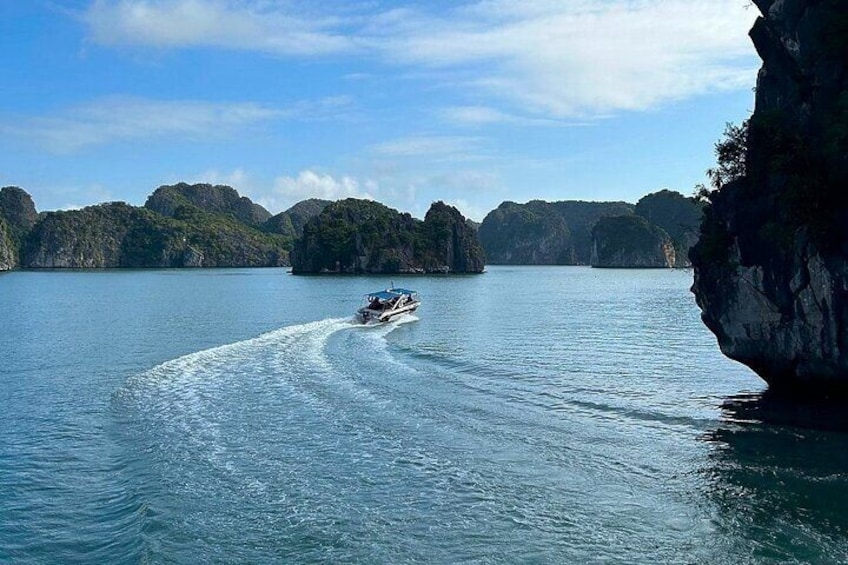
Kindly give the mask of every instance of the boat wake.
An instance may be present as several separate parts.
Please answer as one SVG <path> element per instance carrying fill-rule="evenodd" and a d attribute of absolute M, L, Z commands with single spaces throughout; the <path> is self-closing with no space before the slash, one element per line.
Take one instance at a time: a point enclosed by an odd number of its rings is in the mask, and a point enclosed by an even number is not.
<path fill-rule="evenodd" d="M 284 327 L 247 340 L 195 352 L 165 362 L 129 379 L 124 387 L 115 394 L 118 399 L 139 401 L 158 410 L 182 410 L 201 401 L 213 399 L 220 392 L 237 388 L 244 394 L 249 391 L 282 389 L 308 403 L 320 403 L 318 398 L 310 392 L 318 383 L 342 385 L 346 379 L 345 360 L 350 367 L 361 366 L 356 357 L 363 356 L 372 359 L 375 352 L 387 352 L 385 336 L 399 327 L 418 320 L 414 315 L 374 326 L 359 324 L 351 318 L 337 318 Z M 340 352 L 329 343 L 338 332 L 368 329 L 364 332 L 353 331 Z"/>
<path fill-rule="evenodd" d="M 154 464 L 173 467 L 161 470 L 166 476 L 182 465 L 181 458 L 195 458 L 199 464 L 194 469 L 212 468 L 225 475 L 238 475 L 239 459 L 245 457 L 254 464 L 263 458 L 244 453 L 245 445 L 272 445 L 311 428 L 302 425 L 304 421 L 335 425 L 352 404 L 369 404 L 376 410 L 385 402 L 367 380 L 388 364 L 396 371 L 398 363 L 392 359 L 385 337 L 402 326 L 418 319 L 411 315 L 388 323 L 366 327 L 348 318 L 329 319 L 281 328 L 247 340 L 208 349 L 167 361 L 129 379 L 114 395 L 113 404 L 130 437 L 124 438 L 146 452 L 159 452 Z M 247 482 L 255 486 L 263 483 L 254 477 Z"/>

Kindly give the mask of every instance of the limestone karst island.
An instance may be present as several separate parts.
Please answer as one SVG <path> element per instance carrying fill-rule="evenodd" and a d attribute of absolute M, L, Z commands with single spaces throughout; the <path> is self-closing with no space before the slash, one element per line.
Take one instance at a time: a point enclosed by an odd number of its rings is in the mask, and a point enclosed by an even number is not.
<path fill-rule="evenodd" d="M 78 210 L 38 213 L 30 195 L 18 187 L 0 188 L 0 270 L 26 269 L 237 267 L 290 266 L 294 274 L 365 274 L 482 273 L 486 264 L 536 265 L 591 265 L 596 267 L 645 268 L 689 267 L 688 252 L 696 240 L 703 204 L 695 198 L 665 189 L 645 196 L 634 205 L 625 202 L 533 201 L 523 204 L 505 202 L 489 213 L 479 225 L 442 202 L 433 203 L 422 221 L 371 200 L 347 199 L 335 202 L 308 199 L 275 216 L 229 186 L 184 183 L 156 188 L 142 208 L 115 201 Z"/>

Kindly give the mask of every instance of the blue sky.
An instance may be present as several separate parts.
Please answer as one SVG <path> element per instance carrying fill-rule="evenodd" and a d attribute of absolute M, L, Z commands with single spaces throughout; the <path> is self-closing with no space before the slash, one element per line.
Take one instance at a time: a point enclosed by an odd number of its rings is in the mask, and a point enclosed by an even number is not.
<path fill-rule="evenodd" d="M 462 2 L 247 0 L 0 0 L 0 43 L 3 86 L 0 90 L 0 186 L 17 185 L 31 193 L 39 210 L 67 209 L 118 199 L 140 206 L 156 187 L 181 181 L 229 184 L 276 214 L 304 198 L 370 197 L 421 218 L 433 200 L 445 200 L 478 221 L 504 200 L 635 200 L 664 187 L 690 194 L 713 161 L 713 146 L 728 121 L 738 122 L 750 115 L 758 60 L 746 34 L 757 14 L 747 0 L 481 0 Z"/>

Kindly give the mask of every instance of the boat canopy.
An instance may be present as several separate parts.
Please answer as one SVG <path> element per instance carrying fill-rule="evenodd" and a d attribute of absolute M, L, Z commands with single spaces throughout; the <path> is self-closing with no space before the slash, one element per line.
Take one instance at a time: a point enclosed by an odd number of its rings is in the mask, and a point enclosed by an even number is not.
<path fill-rule="evenodd" d="M 389 300 L 398 297 L 402 295 L 411 295 L 416 294 L 416 291 L 406 289 L 398 288 L 393 288 L 385 290 L 369 293 L 367 296 L 372 299 L 376 298 L 380 300 Z"/>
<path fill-rule="evenodd" d="M 416 291 L 407 289 L 399 288 L 392 288 L 387 291 L 392 293 L 401 294 L 405 294 L 409 295 L 416 294 Z"/>

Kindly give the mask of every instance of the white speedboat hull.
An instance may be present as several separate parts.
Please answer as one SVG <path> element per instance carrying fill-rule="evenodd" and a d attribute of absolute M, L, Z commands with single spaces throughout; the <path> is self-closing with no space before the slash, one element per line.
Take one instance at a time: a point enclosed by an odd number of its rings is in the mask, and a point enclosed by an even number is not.
<path fill-rule="evenodd" d="M 414 313 L 418 308 L 421 302 L 414 303 L 405 305 L 392 310 L 374 310 L 367 308 L 363 308 L 357 311 L 356 317 L 359 322 L 364 324 L 373 323 L 385 323 L 404 315 Z"/>

